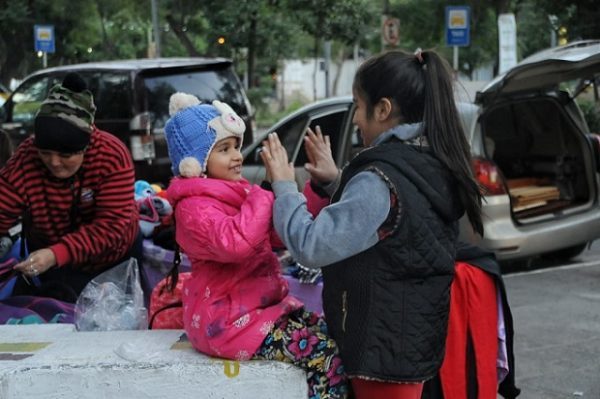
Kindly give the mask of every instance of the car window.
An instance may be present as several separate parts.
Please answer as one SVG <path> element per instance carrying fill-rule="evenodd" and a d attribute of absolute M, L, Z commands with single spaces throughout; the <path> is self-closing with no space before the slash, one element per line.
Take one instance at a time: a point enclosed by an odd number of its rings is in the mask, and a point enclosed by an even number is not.
<path fill-rule="evenodd" d="M 589 131 L 599 133 L 600 131 L 600 107 L 599 92 L 600 78 L 588 80 L 583 81 L 579 80 L 574 84 L 570 82 L 569 88 L 572 88 L 576 103 L 581 111 L 583 118 L 587 124 Z"/>
<path fill-rule="evenodd" d="M 81 71 L 80 74 L 83 77 L 94 96 L 94 101 L 96 105 L 97 109 L 95 117 L 98 120 L 109 120 L 130 118 L 132 113 L 131 99 L 130 78 L 128 72 L 115 72 L 101 71 L 87 72 Z"/>
<path fill-rule="evenodd" d="M 163 127 L 168 118 L 168 107 L 170 96 L 174 93 L 179 91 L 195 95 L 203 102 L 211 102 L 214 98 L 228 103 L 239 116 L 245 116 L 249 113 L 245 106 L 245 100 L 242 95 L 243 89 L 237 77 L 228 69 L 222 70 L 198 71 L 144 78 L 146 109 L 155 115 L 156 127 Z"/>
<path fill-rule="evenodd" d="M 282 125 L 274 129 L 277 133 L 282 144 L 286 148 L 289 159 L 293 159 L 294 155 L 305 130 L 307 125 L 307 119 L 306 115 L 304 115 L 291 119 Z M 247 165 L 262 165 L 262 159 L 251 156 L 243 162 Z M 253 148 L 249 154 L 254 154 L 260 143 L 255 143 Z"/>
<path fill-rule="evenodd" d="M 341 136 L 344 126 L 346 111 L 337 111 L 332 113 L 315 118 L 310 121 L 310 126 L 313 131 L 316 131 L 316 126 L 320 126 L 321 130 L 325 135 L 329 135 L 334 159 L 337 164 L 337 155 Z M 294 162 L 295 166 L 302 166 L 309 161 L 308 160 L 304 147 L 302 138 L 304 135 L 305 131 L 304 129 L 298 143 L 297 154 Z"/>
<path fill-rule="evenodd" d="M 42 102 L 46 97 L 49 89 L 54 82 L 48 77 L 39 77 L 24 83 L 13 93 L 12 100 L 12 122 L 32 122 Z"/>

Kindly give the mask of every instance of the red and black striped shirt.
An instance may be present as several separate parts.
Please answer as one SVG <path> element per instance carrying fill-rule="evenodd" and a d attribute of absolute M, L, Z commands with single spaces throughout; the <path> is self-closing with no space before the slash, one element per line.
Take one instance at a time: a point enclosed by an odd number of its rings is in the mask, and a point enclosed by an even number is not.
<path fill-rule="evenodd" d="M 68 179 L 59 179 L 53 176 L 40 160 L 32 138 L 25 140 L 17 149 L 12 157 L 0 171 L 0 236 L 6 235 L 8 231 L 28 209 L 31 218 L 30 237 L 41 247 L 49 247 L 55 254 L 58 266 L 70 265 L 85 270 L 101 270 L 125 256 L 135 240 L 138 230 L 138 214 L 134 199 L 134 172 L 132 160 L 128 150 L 120 140 L 111 134 L 95 129 L 80 168 L 76 175 Z"/>

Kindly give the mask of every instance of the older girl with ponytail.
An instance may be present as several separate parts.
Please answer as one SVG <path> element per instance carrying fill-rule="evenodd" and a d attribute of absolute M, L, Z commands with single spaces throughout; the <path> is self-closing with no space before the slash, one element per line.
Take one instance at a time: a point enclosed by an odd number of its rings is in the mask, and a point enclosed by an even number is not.
<path fill-rule="evenodd" d="M 339 345 L 340 353 L 357 398 L 420 398 L 424 382 L 437 374 L 443 360 L 459 220 L 466 213 L 475 231 L 483 235 L 480 213 L 481 195 L 470 168 L 469 149 L 453 97 L 452 76 L 447 62 L 434 52 L 417 50 L 414 54 L 397 51 L 387 52 L 369 59 L 361 65 L 354 78 L 353 93 L 356 109 L 353 121 L 360 131 L 366 149 L 360 153 L 339 173 L 332 159 L 328 138 L 319 131 L 307 131 L 305 145 L 310 162 L 306 167 L 311 174 L 313 185 L 318 185 L 331 195 L 331 203 L 314 218 L 306 209 L 306 200 L 297 190 L 293 168 L 289 165 L 286 152 L 274 133 L 264 143 L 263 159 L 273 180 L 275 228 L 291 253 L 305 266 L 323 269 L 324 281 L 323 304 L 329 331 Z"/>

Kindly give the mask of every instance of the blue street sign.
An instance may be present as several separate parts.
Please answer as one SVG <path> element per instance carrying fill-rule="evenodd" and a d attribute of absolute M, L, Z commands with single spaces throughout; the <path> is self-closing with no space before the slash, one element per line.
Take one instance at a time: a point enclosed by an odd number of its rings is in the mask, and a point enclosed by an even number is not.
<path fill-rule="evenodd" d="M 470 6 L 447 6 L 445 9 L 446 31 L 446 44 L 449 46 L 460 46 L 462 47 L 470 45 Z"/>
<path fill-rule="evenodd" d="M 54 25 L 34 25 L 34 45 L 35 51 L 39 51 L 47 53 L 55 53 L 55 46 Z"/>

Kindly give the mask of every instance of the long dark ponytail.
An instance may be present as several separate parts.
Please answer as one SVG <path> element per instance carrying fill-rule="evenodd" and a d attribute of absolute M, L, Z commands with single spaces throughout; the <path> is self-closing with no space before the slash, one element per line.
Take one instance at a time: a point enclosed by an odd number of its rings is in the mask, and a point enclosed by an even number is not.
<path fill-rule="evenodd" d="M 414 54 L 398 51 L 390 51 L 371 58 L 363 63 L 355 75 L 354 88 L 365 97 L 367 105 L 367 115 L 372 115 L 374 105 L 384 98 L 391 100 L 402 123 L 412 123 L 423 122 L 426 137 L 434 154 L 453 174 L 461 188 L 458 193 L 474 231 L 483 236 L 483 227 L 481 219 L 481 208 L 482 196 L 471 168 L 469 144 L 464 133 L 454 98 L 450 68 L 447 62 L 433 51 L 418 51 Z"/>

